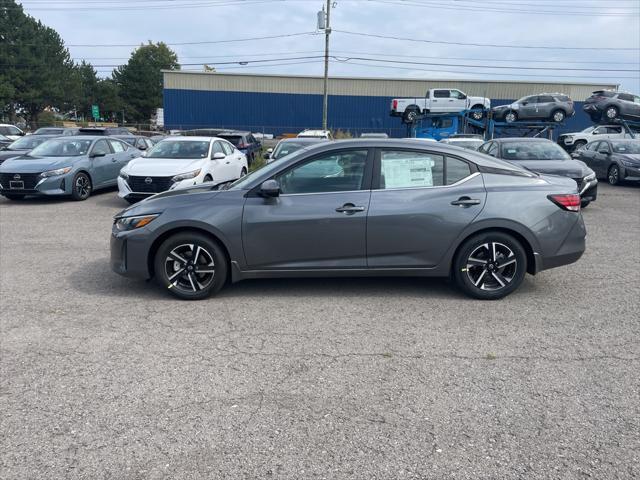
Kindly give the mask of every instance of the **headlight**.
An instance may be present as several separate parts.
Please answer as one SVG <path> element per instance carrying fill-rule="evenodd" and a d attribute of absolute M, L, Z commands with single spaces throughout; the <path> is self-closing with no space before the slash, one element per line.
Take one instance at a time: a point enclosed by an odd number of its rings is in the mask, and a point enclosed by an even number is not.
<path fill-rule="evenodd" d="M 640 163 L 638 163 L 636 162 L 623 160 L 622 162 L 625 166 L 637 168 L 640 168 Z"/>
<path fill-rule="evenodd" d="M 148 214 L 150 215 L 145 215 L 125 217 L 120 217 L 116 218 L 114 222 L 117 230 L 122 231 L 127 231 L 132 230 L 143 227 L 147 225 L 156 218 L 160 214 Z"/>
<path fill-rule="evenodd" d="M 120 178 L 124 179 L 125 181 L 129 179 L 129 175 L 125 172 L 122 169 L 119 173 Z"/>
<path fill-rule="evenodd" d="M 61 175 L 65 174 L 71 171 L 72 167 L 65 167 L 59 169 L 47 171 L 41 173 L 40 176 L 44 178 Z"/>
<path fill-rule="evenodd" d="M 593 173 L 589 174 L 583 178 L 583 181 L 588 182 L 596 179 L 596 174 L 592 172 Z"/>
<path fill-rule="evenodd" d="M 573 141 L 573 137 L 572 136 L 568 136 L 564 137 L 564 139 L 565 144 L 567 142 Z"/>
<path fill-rule="evenodd" d="M 191 172 L 189 172 L 177 175 L 172 178 L 171 181 L 175 183 L 175 182 L 179 182 L 183 180 L 190 179 L 197 177 L 200 173 L 202 169 L 198 169 Z"/>

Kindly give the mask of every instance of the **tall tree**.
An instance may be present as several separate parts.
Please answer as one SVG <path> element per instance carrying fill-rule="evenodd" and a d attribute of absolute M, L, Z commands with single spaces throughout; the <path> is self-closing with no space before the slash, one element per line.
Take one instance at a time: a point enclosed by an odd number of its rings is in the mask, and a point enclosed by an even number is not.
<path fill-rule="evenodd" d="M 37 115 L 47 107 L 66 108 L 69 103 L 69 92 L 75 89 L 74 65 L 66 48 L 58 33 L 25 13 L 20 5 L 13 0 L 0 0 L 0 75 L 0 106 L 12 116 L 18 111 L 32 121 L 37 121 Z"/>
<path fill-rule="evenodd" d="M 166 69 L 177 70 L 179 67 L 177 55 L 165 44 L 161 42 L 154 44 L 150 42 L 147 45 L 142 45 L 133 52 L 127 64 L 119 67 L 113 73 L 113 78 L 119 88 L 121 98 L 126 106 L 127 118 L 135 121 L 148 122 L 155 109 L 162 106 L 162 75 L 161 70 Z"/>

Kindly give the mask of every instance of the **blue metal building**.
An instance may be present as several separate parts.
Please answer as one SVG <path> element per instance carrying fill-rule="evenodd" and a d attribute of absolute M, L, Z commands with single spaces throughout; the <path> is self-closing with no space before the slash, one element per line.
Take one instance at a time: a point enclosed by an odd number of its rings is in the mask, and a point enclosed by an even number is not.
<path fill-rule="evenodd" d="M 306 128 L 320 128 L 322 115 L 322 77 L 279 75 L 227 74 L 204 72 L 164 71 L 164 122 L 167 129 L 220 128 L 240 129 L 273 134 L 296 133 Z M 392 98 L 421 98 L 429 88 L 457 88 L 470 95 L 490 97 L 493 106 L 509 103 L 526 95 L 547 92 L 559 92 L 567 94 L 575 101 L 576 113 L 558 132 L 580 130 L 592 124 L 589 118 L 582 110 L 582 101 L 597 89 L 618 89 L 614 84 L 557 83 L 498 81 L 357 78 L 340 77 L 329 79 L 329 94 L 328 127 L 345 130 L 357 135 L 362 132 L 384 132 L 396 137 L 405 136 L 407 131 L 400 118 L 388 115 Z"/>

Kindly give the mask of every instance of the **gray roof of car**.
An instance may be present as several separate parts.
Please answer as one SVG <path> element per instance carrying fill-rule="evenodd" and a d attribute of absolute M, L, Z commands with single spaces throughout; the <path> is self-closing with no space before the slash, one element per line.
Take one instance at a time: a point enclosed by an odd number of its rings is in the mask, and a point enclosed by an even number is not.
<path fill-rule="evenodd" d="M 494 141 L 500 143 L 516 141 L 521 142 L 519 141 L 526 142 L 546 142 L 555 143 L 550 140 L 546 138 L 532 137 L 507 137 L 503 138 L 496 138 L 491 141 Z"/>

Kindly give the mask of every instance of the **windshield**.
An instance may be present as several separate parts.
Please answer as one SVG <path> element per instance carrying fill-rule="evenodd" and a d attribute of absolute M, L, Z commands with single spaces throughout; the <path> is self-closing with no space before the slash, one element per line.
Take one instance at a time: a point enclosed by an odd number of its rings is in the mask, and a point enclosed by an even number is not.
<path fill-rule="evenodd" d="M 210 143 L 209 141 L 195 141 L 163 140 L 155 145 L 146 156 L 146 158 L 161 158 L 184 159 L 199 159 L 207 157 Z"/>
<path fill-rule="evenodd" d="M 93 140 L 82 140 L 52 139 L 44 142 L 33 149 L 28 155 L 32 157 L 43 156 L 57 157 L 78 156 L 87 154 Z"/>
<path fill-rule="evenodd" d="M 12 150 L 30 150 L 43 143 L 49 139 L 47 138 L 37 137 L 33 135 L 22 137 L 15 141 L 6 148 Z"/>
<path fill-rule="evenodd" d="M 50 128 L 44 127 L 46 128 L 40 128 L 36 130 L 33 134 L 34 135 L 53 134 L 53 135 L 57 134 L 61 134 L 65 131 L 61 128 Z"/>
<path fill-rule="evenodd" d="M 481 140 L 460 140 L 450 139 L 448 142 L 449 144 L 461 147 L 470 149 L 475 150 L 479 147 L 485 142 Z"/>
<path fill-rule="evenodd" d="M 615 153 L 634 154 L 640 154 L 640 141 L 613 141 L 612 144 L 613 150 Z"/>
<path fill-rule="evenodd" d="M 558 145 L 551 142 L 535 142 L 510 142 L 502 144 L 502 158 L 506 160 L 569 160 L 572 158 Z"/>
<path fill-rule="evenodd" d="M 278 159 L 304 148 L 310 144 L 303 142 L 287 141 L 289 142 L 280 142 L 276 147 L 271 158 L 274 160 Z"/>
<path fill-rule="evenodd" d="M 589 127 L 588 127 L 583 130 L 582 129 L 582 133 L 589 133 L 593 131 L 596 127 L 595 126 L 591 126 Z"/>

